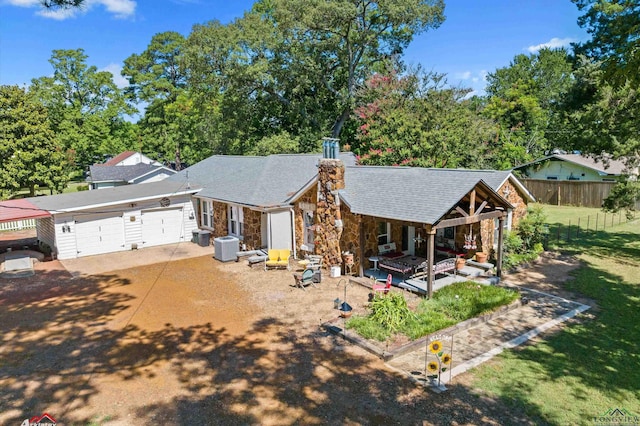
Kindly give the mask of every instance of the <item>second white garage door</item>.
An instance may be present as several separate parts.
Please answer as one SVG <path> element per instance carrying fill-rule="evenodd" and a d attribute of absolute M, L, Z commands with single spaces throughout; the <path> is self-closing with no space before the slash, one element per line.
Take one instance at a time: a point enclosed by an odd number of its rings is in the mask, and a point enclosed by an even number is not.
<path fill-rule="evenodd" d="M 143 247 L 175 243 L 179 242 L 183 240 L 183 212 L 182 208 L 171 208 L 167 209 L 162 209 L 142 211 L 142 233 Z"/>
<path fill-rule="evenodd" d="M 119 251 L 124 250 L 124 222 L 121 214 L 109 213 L 111 214 L 99 214 L 81 215 L 74 217 L 75 223 L 76 247 L 78 257 Z"/>

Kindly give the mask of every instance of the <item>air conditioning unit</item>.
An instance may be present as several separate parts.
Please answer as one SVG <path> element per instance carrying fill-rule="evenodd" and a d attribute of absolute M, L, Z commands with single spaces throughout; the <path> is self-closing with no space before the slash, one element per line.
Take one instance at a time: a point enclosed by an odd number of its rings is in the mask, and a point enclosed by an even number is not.
<path fill-rule="evenodd" d="M 223 237 L 218 237 L 214 239 L 214 257 L 218 260 L 223 262 L 230 261 L 234 261 L 238 258 L 236 254 L 239 250 L 239 239 L 235 237 L 231 236 L 227 236 Z"/>

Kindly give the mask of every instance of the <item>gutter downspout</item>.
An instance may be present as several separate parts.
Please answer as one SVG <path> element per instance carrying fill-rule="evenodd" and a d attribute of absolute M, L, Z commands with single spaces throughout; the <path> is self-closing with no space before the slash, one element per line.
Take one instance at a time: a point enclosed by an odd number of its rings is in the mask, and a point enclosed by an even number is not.
<path fill-rule="evenodd" d="M 271 236 L 272 230 L 271 221 L 271 217 L 270 213 L 267 213 L 268 224 L 267 229 L 268 227 L 267 238 L 267 248 L 268 250 L 272 248 L 271 245 Z"/>
<path fill-rule="evenodd" d="M 295 218 L 294 209 L 290 207 L 291 219 L 292 230 L 293 240 L 293 255 L 294 259 L 297 259 L 296 246 L 296 235 Z"/>

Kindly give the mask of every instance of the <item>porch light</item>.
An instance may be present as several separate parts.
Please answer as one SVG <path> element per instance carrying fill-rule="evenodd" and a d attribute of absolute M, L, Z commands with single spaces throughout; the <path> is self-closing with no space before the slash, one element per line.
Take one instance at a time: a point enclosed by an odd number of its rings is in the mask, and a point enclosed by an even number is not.
<path fill-rule="evenodd" d="M 419 231 L 417 237 L 414 238 L 414 242 L 420 247 L 423 242 L 427 240 L 423 238 L 420 232 Z"/>

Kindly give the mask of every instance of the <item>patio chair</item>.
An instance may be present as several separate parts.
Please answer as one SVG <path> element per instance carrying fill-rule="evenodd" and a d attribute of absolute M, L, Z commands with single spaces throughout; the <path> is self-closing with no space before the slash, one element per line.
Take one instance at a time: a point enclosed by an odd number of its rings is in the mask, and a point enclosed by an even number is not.
<path fill-rule="evenodd" d="M 374 293 L 381 293 L 386 295 L 390 290 L 391 289 L 392 281 L 392 274 L 388 274 L 387 278 L 386 280 L 382 279 L 376 279 L 372 287 Z"/>
<path fill-rule="evenodd" d="M 311 269 L 305 269 L 302 274 L 295 274 L 293 275 L 297 285 L 305 291 L 307 285 L 311 285 L 317 288 L 313 279 L 314 275 L 314 271 Z"/>
<path fill-rule="evenodd" d="M 323 256 L 319 255 L 308 255 L 305 257 L 309 260 L 309 264 L 307 265 L 307 269 L 318 270 L 322 269 Z"/>

